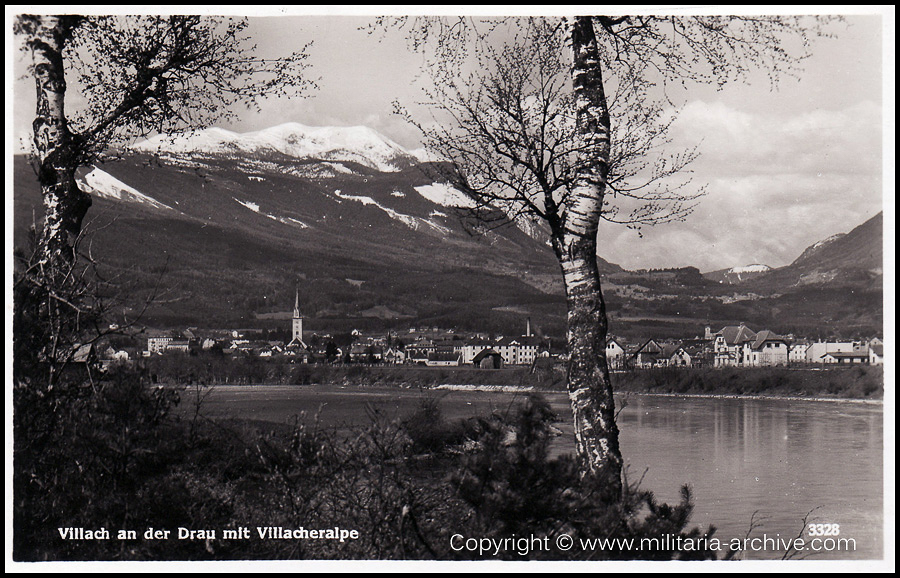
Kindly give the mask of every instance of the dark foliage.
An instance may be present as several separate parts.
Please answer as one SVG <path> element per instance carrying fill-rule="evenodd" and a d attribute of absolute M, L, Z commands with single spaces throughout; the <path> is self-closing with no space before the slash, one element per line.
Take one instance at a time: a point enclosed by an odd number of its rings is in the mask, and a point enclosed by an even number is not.
<path fill-rule="evenodd" d="M 567 533 L 577 544 L 593 539 L 622 540 L 661 539 L 666 536 L 696 539 L 714 535 L 714 527 L 704 533 L 698 528 L 686 530 L 693 506 L 689 486 L 682 487 L 682 501 L 674 506 L 658 503 L 651 492 L 639 489 L 636 485 L 626 485 L 621 499 L 610 495 L 604 482 L 581 472 L 572 458 L 567 455 L 549 459 L 548 448 L 553 432 L 551 425 L 554 415 L 546 401 L 535 395 L 511 417 L 486 420 L 479 450 L 465 459 L 462 470 L 453 477 L 453 483 L 462 499 L 473 508 L 474 515 L 469 534 L 500 539 L 512 536 L 549 536 L 550 549 L 532 551 L 528 557 L 548 559 L 713 559 L 716 552 L 703 548 L 690 552 L 664 548 L 640 551 L 620 547 L 624 542 L 613 542 L 611 548 L 561 551 L 553 546 L 557 537 Z M 509 559 L 523 559 L 520 552 L 508 552 L 503 556 Z"/>
<path fill-rule="evenodd" d="M 883 398 L 884 375 L 882 367 L 858 365 L 854 366 L 823 368 L 819 367 L 795 368 L 782 367 L 685 369 L 681 368 L 657 368 L 623 373 L 618 375 L 617 386 L 620 390 L 655 393 L 737 395 L 777 395 L 813 397 L 820 396 L 831 396 L 856 399 Z"/>
<path fill-rule="evenodd" d="M 415 453 L 438 453 L 465 442 L 469 437 L 465 422 L 451 424 L 446 422 L 440 409 L 437 400 L 433 398 L 426 398 L 422 400 L 421 407 L 402 421 L 401 426 L 410 439 L 411 443 L 410 450 Z"/>

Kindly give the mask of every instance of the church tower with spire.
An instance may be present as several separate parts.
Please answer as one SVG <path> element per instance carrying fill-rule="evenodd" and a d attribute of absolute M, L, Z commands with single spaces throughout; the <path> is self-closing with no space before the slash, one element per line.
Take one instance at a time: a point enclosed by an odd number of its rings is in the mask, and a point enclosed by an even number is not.
<path fill-rule="evenodd" d="M 295 290 L 295 303 L 292 318 L 292 343 L 303 344 L 303 318 L 300 314 L 299 309 L 299 290 Z"/>

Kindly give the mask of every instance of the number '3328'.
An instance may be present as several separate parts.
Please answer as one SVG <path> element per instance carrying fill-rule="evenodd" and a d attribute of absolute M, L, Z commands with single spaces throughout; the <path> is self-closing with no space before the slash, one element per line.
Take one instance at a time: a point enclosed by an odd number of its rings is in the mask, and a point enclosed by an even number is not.
<path fill-rule="evenodd" d="M 839 524 L 822 523 L 824 524 L 808 524 L 808 536 L 836 536 L 840 534 L 840 528 Z"/>

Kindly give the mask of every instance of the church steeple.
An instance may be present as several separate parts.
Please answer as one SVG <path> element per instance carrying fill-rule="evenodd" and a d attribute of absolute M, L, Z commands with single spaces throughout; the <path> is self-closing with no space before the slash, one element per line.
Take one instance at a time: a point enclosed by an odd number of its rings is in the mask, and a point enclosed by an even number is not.
<path fill-rule="evenodd" d="M 303 344 L 303 319 L 299 311 L 299 289 L 295 289 L 295 302 L 292 319 L 292 343 Z"/>

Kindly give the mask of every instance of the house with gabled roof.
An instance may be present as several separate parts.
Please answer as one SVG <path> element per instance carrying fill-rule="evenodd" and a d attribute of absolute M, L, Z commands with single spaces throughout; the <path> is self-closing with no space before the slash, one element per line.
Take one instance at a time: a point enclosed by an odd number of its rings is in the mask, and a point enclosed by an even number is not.
<path fill-rule="evenodd" d="M 751 342 L 745 342 L 743 358 L 745 366 L 766 366 L 787 365 L 789 361 L 789 343 L 786 338 L 768 330 L 763 330 L 756 334 L 755 339 Z"/>
<path fill-rule="evenodd" d="M 663 353 L 663 346 L 651 338 L 638 347 L 629 357 L 630 363 L 634 368 L 648 368 L 658 365 L 658 361 Z"/>
<path fill-rule="evenodd" d="M 477 367 L 484 369 L 499 369 L 503 367 L 503 362 L 502 355 L 492 349 L 488 348 L 482 350 L 473 358 L 472 363 Z"/>
<path fill-rule="evenodd" d="M 406 359 L 406 355 L 404 351 L 398 348 L 390 347 L 384 350 L 382 357 L 383 363 L 392 364 L 401 364 L 405 363 Z"/>
<path fill-rule="evenodd" d="M 606 343 L 606 356 L 608 365 L 610 369 L 623 369 L 625 366 L 626 353 L 625 349 L 619 341 L 615 338 L 609 337 Z"/>
<path fill-rule="evenodd" d="M 881 365 L 884 363 L 883 344 L 879 342 L 870 344 L 869 349 L 869 365 Z"/>
<path fill-rule="evenodd" d="M 487 350 L 491 350 L 493 343 L 488 339 L 475 339 L 466 341 L 462 349 L 462 353 L 461 364 L 468 364 L 473 363 L 476 356 L 483 351 Z"/>
<path fill-rule="evenodd" d="M 661 366 L 663 364 L 669 367 L 691 367 L 692 363 L 691 355 L 687 351 L 680 342 L 679 343 L 669 344 L 664 347 L 659 360 Z"/>
<path fill-rule="evenodd" d="M 756 340 L 756 333 L 751 330 L 743 323 L 738 326 L 726 326 L 714 335 L 714 367 L 741 366 L 746 364 L 744 357 L 746 352 L 745 345 Z"/>

